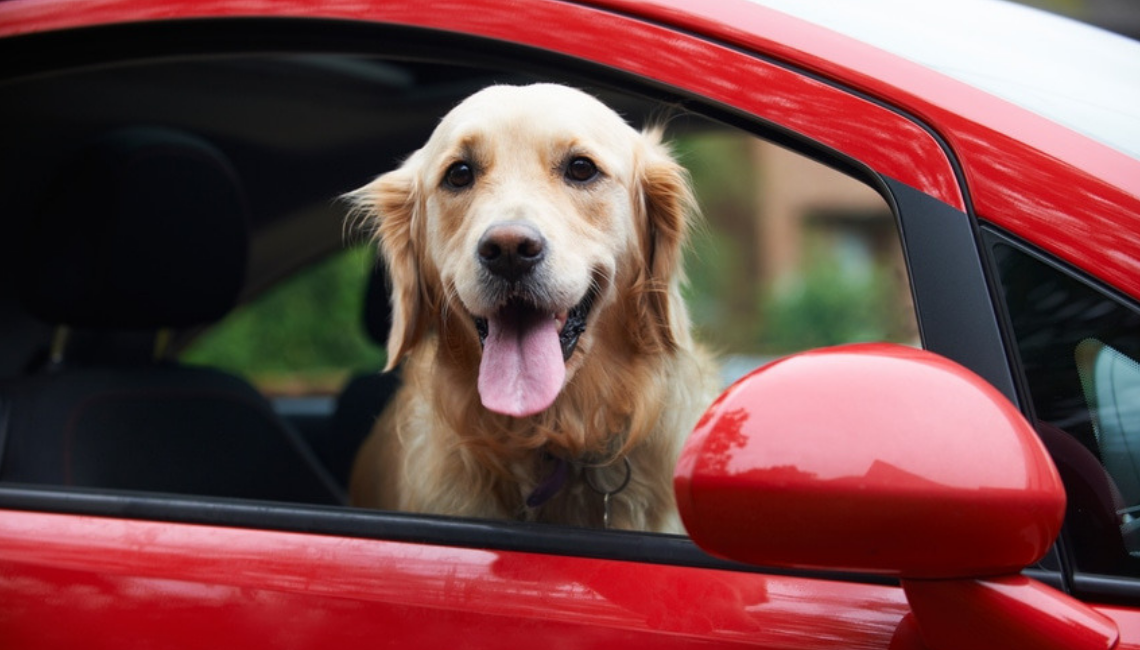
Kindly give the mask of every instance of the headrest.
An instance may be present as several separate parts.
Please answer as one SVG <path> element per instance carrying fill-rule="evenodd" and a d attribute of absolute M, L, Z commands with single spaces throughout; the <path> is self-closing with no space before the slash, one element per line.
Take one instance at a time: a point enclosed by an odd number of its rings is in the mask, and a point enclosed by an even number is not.
<path fill-rule="evenodd" d="M 143 329 L 192 326 L 217 320 L 234 306 L 244 281 L 249 245 L 247 207 L 236 173 L 222 153 L 208 143 L 188 134 L 160 128 L 134 128 L 116 131 L 90 145 L 61 174 L 42 203 L 29 247 L 28 276 L 23 297 L 26 308 L 36 317 L 53 323 L 92 328 Z"/>

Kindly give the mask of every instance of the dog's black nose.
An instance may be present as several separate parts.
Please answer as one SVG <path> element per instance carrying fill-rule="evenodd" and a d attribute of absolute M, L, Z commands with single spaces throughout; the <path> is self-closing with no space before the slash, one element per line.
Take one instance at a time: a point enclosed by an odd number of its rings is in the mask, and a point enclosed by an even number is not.
<path fill-rule="evenodd" d="M 544 258 L 546 246 L 544 238 L 533 226 L 517 222 L 494 224 L 480 238 L 477 251 L 480 261 L 486 269 L 495 275 L 509 281 L 516 281 L 535 267 Z"/>

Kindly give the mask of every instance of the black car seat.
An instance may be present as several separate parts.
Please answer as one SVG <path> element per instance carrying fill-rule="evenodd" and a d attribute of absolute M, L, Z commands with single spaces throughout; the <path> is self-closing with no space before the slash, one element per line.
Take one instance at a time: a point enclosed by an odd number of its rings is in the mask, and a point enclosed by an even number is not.
<path fill-rule="evenodd" d="M 339 394 L 332 422 L 330 440 L 322 456 L 336 477 L 346 486 L 357 450 L 369 433 L 380 414 L 394 396 L 401 383 L 398 369 L 385 373 L 378 370 L 354 376 Z M 363 311 L 364 328 L 370 339 L 379 346 L 386 346 L 391 323 L 391 312 L 388 283 L 382 260 L 374 263 L 367 285 Z"/>
<path fill-rule="evenodd" d="M 1081 569 L 1088 572 L 1111 574 L 1128 572 L 1127 566 L 1130 561 L 1128 547 L 1136 543 L 1128 538 L 1139 534 L 1122 525 L 1123 498 L 1117 486 L 1095 455 L 1075 438 L 1057 426 L 1044 422 L 1038 422 L 1035 427 L 1039 436 L 1052 457 L 1066 490 L 1066 535 L 1080 559 Z"/>
<path fill-rule="evenodd" d="M 33 316 L 58 327 L 50 359 L 37 370 L 0 386 L 0 481 L 330 504 L 343 503 L 343 493 L 294 430 L 275 414 L 266 399 L 245 381 L 217 370 L 183 365 L 161 358 L 162 330 L 198 326 L 218 320 L 234 306 L 243 284 L 249 244 L 246 202 L 235 170 L 219 150 L 192 135 L 158 128 L 117 130 L 83 151 L 74 165 L 63 171 L 41 208 L 25 249 L 27 274 L 22 284 L 22 303 Z"/>

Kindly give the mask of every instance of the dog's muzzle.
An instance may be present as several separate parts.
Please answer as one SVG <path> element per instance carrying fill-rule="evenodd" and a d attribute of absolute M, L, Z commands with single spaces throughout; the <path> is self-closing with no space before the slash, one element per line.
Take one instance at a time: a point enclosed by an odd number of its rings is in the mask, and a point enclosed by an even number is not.
<path fill-rule="evenodd" d="M 516 417 L 532 415 L 548 408 L 561 390 L 566 370 L 565 365 L 573 353 L 585 328 L 595 294 L 592 290 L 576 305 L 568 310 L 545 306 L 551 301 L 543 291 L 536 272 L 547 253 L 547 242 L 536 229 L 525 223 L 508 222 L 492 225 L 480 239 L 476 252 L 486 280 L 486 287 L 501 306 L 485 317 L 474 317 L 483 351 L 479 375 L 479 391 L 483 405 L 492 411 Z"/>

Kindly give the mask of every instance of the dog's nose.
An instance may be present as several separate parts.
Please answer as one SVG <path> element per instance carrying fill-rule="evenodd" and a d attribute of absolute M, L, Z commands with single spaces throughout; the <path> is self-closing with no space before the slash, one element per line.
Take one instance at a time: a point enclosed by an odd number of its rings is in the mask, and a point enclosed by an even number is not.
<path fill-rule="evenodd" d="M 491 225 L 480 239 L 477 250 L 480 261 L 486 269 L 493 274 L 509 281 L 516 281 L 535 267 L 544 257 L 546 247 L 544 237 L 533 227 L 524 223 L 513 222 Z"/>

